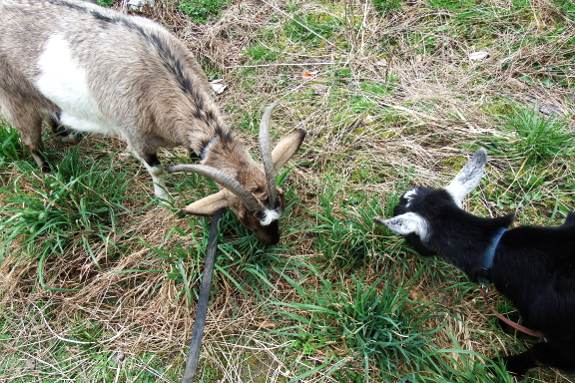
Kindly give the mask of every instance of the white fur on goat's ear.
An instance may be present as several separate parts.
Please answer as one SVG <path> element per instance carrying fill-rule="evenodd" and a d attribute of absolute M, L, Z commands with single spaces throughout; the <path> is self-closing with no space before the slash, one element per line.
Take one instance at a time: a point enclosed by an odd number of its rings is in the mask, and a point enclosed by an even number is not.
<path fill-rule="evenodd" d="M 277 171 L 297 152 L 303 141 L 305 137 L 306 133 L 304 130 L 298 129 L 282 139 L 274 148 L 271 154 L 275 170 Z"/>
<path fill-rule="evenodd" d="M 429 231 L 427 221 L 417 213 L 408 212 L 383 221 L 381 218 L 374 218 L 375 223 L 386 226 L 396 234 L 404 236 L 413 233 L 417 234 L 421 240 L 425 240 L 427 238 Z"/>
<path fill-rule="evenodd" d="M 229 207 L 229 203 L 226 194 L 225 189 L 210 195 L 194 202 L 181 210 L 184 213 L 194 215 L 198 215 L 205 216 L 214 214 L 218 209 Z"/>
<path fill-rule="evenodd" d="M 451 194 L 456 204 L 460 207 L 462 199 L 472 190 L 478 185 L 483 174 L 487 160 L 487 154 L 484 148 L 480 148 L 462 169 L 458 172 L 453 181 L 444 189 Z"/>

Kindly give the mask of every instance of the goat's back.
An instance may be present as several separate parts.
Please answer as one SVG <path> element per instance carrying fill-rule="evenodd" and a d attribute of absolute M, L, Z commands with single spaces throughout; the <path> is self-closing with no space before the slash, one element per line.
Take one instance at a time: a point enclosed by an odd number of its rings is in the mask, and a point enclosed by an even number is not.
<path fill-rule="evenodd" d="M 554 270 L 562 268 L 567 264 L 571 263 L 575 264 L 575 226 L 568 222 L 566 224 L 556 227 L 542 227 L 526 226 L 515 228 L 509 232 L 506 244 L 510 249 L 519 249 L 523 253 L 530 254 L 529 258 Z M 575 287 L 575 278 L 572 283 Z"/>

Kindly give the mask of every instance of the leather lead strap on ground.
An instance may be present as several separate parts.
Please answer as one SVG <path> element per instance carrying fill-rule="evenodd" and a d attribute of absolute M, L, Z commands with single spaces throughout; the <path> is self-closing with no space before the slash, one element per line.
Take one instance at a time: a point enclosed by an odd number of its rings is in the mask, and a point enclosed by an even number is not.
<path fill-rule="evenodd" d="M 540 331 L 532 330 L 526 327 L 520 325 L 506 318 L 501 314 L 494 309 L 488 302 L 487 295 L 488 291 L 486 287 L 483 287 L 479 290 L 487 306 L 494 315 L 508 325 L 515 329 L 528 335 L 541 338 L 546 336 Z"/>
<path fill-rule="evenodd" d="M 222 215 L 222 208 L 212 215 L 211 225 L 202 280 L 193 331 L 187 362 L 182 381 L 182 383 L 190 383 L 194 380 L 200 353 L 209 298 L 211 284 L 215 263 L 217 246 L 218 228 L 218 223 Z"/>

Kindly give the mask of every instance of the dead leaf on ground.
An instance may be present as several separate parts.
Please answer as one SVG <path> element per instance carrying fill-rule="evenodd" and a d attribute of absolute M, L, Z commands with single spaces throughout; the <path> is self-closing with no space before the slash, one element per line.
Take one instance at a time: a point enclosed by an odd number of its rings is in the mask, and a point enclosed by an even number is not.
<path fill-rule="evenodd" d="M 275 323 L 271 322 L 264 321 L 259 324 L 260 329 L 261 328 L 266 328 L 264 329 L 274 328 L 276 326 Z"/>
<path fill-rule="evenodd" d="M 306 72 L 302 73 L 301 77 L 306 80 L 311 79 L 317 76 L 321 72 L 317 71 L 312 71 L 310 72 Z"/>
<path fill-rule="evenodd" d="M 468 56 L 470 60 L 475 61 L 484 59 L 488 57 L 489 56 L 489 52 L 487 51 L 478 51 L 472 53 Z"/>
<path fill-rule="evenodd" d="M 223 84 L 222 83 L 223 80 L 219 79 L 209 82 L 214 92 L 218 95 L 224 92 L 224 91 L 227 87 L 227 85 Z"/>
<path fill-rule="evenodd" d="M 427 296 L 423 293 L 419 287 L 413 286 L 410 290 L 410 298 L 415 301 L 427 302 L 427 303 L 431 302 Z"/>
<path fill-rule="evenodd" d="M 388 63 L 386 59 L 384 58 L 380 60 L 375 63 L 376 66 L 382 66 L 384 67 L 388 65 Z"/>

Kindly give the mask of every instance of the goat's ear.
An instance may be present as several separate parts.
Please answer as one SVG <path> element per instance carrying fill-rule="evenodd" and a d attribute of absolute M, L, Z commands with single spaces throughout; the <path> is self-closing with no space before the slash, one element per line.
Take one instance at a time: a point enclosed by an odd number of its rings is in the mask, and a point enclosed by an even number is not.
<path fill-rule="evenodd" d="M 419 236 L 421 240 L 425 240 L 427 238 L 429 231 L 427 221 L 417 213 L 409 212 L 385 220 L 374 218 L 375 223 L 386 226 L 396 234 L 404 236 L 413 233 Z"/>
<path fill-rule="evenodd" d="M 297 151 L 301 145 L 306 135 L 306 131 L 298 129 L 282 139 L 276 146 L 273 150 L 271 154 L 274 167 L 277 172 Z"/>
<path fill-rule="evenodd" d="M 461 207 L 461 201 L 466 195 L 478 185 L 483 174 L 487 160 L 487 154 L 484 148 L 480 148 L 468 162 L 459 172 L 454 179 L 445 189 L 447 191 L 453 196 L 454 200 L 459 207 Z"/>
<path fill-rule="evenodd" d="M 229 207 L 229 202 L 227 198 L 226 194 L 224 190 L 222 190 L 192 203 L 181 210 L 184 213 L 194 215 L 200 215 L 205 216 L 214 214 L 218 209 Z"/>

